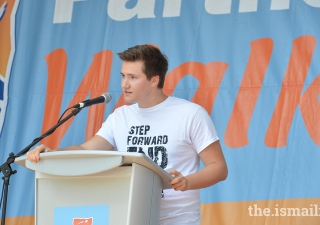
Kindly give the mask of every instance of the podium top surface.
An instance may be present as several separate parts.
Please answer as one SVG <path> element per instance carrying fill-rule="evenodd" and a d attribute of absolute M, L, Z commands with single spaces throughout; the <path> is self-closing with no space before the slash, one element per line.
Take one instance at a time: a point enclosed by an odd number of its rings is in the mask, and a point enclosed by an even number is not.
<path fill-rule="evenodd" d="M 163 189 L 171 188 L 168 182 L 173 179 L 171 175 L 165 171 L 148 157 L 142 153 L 136 153 L 116 151 L 94 150 L 65 150 L 63 151 L 57 151 L 42 153 L 40 155 L 41 160 L 35 164 L 28 160 L 26 156 L 22 156 L 15 159 L 15 162 L 20 165 L 34 171 L 41 172 L 53 175 L 68 176 L 73 176 L 88 175 L 106 171 L 124 165 L 130 165 L 135 163 L 145 167 L 153 171 L 160 176 L 163 182 Z"/>

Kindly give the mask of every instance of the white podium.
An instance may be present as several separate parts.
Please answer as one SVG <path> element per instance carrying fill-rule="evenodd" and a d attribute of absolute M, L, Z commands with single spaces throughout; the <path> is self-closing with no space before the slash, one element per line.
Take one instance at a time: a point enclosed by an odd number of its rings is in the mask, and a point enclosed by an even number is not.
<path fill-rule="evenodd" d="M 74 150 L 70 151 L 58 151 L 45 153 L 41 153 L 41 160 L 36 164 L 32 163 L 23 156 L 16 159 L 15 162 L 31 170 L 35 171 L 35 225 L 58 225 L 58 220 L 71 215 L 62 215 L 61 212 L 71 213 L 78 207 L 82 207 L 86 219 L 93 208 L 93 214 L 98 214 L 104 218 L 98 220 L 93 217 L 93 225 L 154 225 L 158 224 L 161 194 L 163 189 L 171 188 L 168 183 L 172 178 L 170 174 L 167 173 L 149 158 L 141 153 L 135 153 L 112 151 L 86 150 Z M 107 210 L 99 212 L 94 212 L 102 206 L 106 206 Z M 65 223 L 60 225 L 68 224 L 73 225 L 72 221 L 66 219 Z M 77 224 L 85 224 L 85 219 Z M 75 217 L 79 219 L 79 214 L 75 213 Z"/>

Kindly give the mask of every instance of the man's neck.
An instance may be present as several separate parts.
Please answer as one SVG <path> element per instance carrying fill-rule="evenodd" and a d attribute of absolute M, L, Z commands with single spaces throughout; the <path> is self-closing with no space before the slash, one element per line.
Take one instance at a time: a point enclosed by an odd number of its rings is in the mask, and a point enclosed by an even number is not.
<path fill-rule="evenodd" d="M 156 89 L 158 90 L 151 94 L 150 94 L 149 98 L 146 100 L 148 101 L 138 102 L 139 107 L 142 108 L 149 108 L 159 104 L 166 100 L 169 97 L 163 93 L 162 89 Z"/>

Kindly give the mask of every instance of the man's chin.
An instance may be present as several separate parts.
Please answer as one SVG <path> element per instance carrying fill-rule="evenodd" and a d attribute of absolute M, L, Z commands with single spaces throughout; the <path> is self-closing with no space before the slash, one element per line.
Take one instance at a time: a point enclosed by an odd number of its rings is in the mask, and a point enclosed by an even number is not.
<path fill-rule="evenodd" d="M 134 100 L 124 97 L 124 102 L 129 105 L 132 104 L 136 103 Z"/>

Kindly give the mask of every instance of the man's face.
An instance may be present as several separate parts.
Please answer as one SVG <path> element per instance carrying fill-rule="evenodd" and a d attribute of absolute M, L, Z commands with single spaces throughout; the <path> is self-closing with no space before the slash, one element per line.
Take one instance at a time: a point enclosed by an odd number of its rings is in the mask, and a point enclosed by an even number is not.
<path fill-rule="evenodd" d="M 149 102 L 150 103 L 152 91 L 155 84 L 151 81 L 154 79 L 147 80 L 146 74 L 142 71 L 144 65 L 142 61 L 128 62 L 124 61 L 122 65 L 121 76 L 122 74 L 122 82 L 121 84 L 123 91 L 124 98 L 127 103 L 131 103 L 135 102 L 139 104 L 140 107 L 148 107 Z"/>

